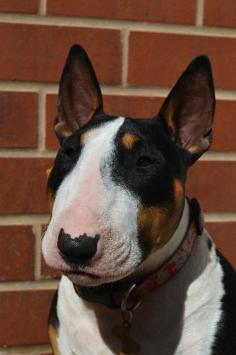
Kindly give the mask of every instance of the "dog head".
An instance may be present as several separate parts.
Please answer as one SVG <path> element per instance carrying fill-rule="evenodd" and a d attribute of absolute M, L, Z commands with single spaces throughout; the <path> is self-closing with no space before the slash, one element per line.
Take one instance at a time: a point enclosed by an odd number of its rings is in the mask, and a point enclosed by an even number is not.
<path fill-rule="evenodd" d="M 185 181 L 187 169 L 209 148 L 211 141 L 211 130 L 215 105 L 214 90 L 210 64 L 205 56 L 197 57 L 184 72 L 166 99 L 158 115 L 150 119 L 135 120 L 129 117 L 112 117 L 104 114 L 101 91 L 92 66 L 86 52 L 79 46 L 73 46 L 69 54 L 60 82 L 57 115 L 55 121 L 55 131 L 61 145 L 48 181 L 48 190 L 53 202 L 51 219 L 43 239 L 43 252 L 46 262 L 51 266 L 62 271 L 77 285 L 93 286 L 121 279 L 131 274 L 150 256 L 169 241 L 177 226 L 183 210 L 185 194 Z"/>

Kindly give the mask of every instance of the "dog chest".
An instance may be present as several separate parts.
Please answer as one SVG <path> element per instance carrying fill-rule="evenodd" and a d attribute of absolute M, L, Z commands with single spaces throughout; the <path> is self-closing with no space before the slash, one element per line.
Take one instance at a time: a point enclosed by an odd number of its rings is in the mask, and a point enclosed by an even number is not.
<path fill-rule="evenodd" d="M 140 307 L 135 312 L 131 332 L 132 339 L 140 344 L 141 350 L 138 354 L 153 355 L 157 353 L 161 355 L 182 355 L 195 354 L 210 355 L 221 316 L 221 300 L 223 295 L 222 270 L 216 256 L 214 247 L 209 253 L 207 247 L 206 239 L 202 238 L 198 244 L 186 266 L 166 285 L 146 299 Z M 60 322 L 59 343 L 63 355 L 76 354 L 80 355 L 118 354 L 121 349 L 121 344 L 117 337 L 112 336 L 112 328 L 121 325 L 120 311 L 112 310 L 100 305 L 90 304 L 80 299 L 74 291 L 72 283 L 63 276 L 59 290 L 59 297 L 58 310 Z"/>

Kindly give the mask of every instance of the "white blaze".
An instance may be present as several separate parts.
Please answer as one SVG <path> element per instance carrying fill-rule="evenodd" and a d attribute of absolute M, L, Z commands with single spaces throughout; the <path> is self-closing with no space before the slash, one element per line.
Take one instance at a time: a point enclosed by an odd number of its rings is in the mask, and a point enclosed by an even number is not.
<path fill-rule="evenodd" d="M 120 117 L 97 128 L 93 129 L 86 134 L 85 143 L 78 161 L 72 170 L 64 179 L 57 192 L 53 207 L 51 220 L 43 240 L 43 252 L 46 262 L 53 267 L 60 269 L 69 269 L 59 254 L 57 246 L 57 240 L 61 228 L 73 238 L 77 237 L 85 233 L 89 236 L 93 237 L 99 233 L 101 237 L 98 243 L 98 249 L 91 266 L 86 268 L 94 272 L 101 277 L 109 277 L 117 272 L 117 266 L 120 274 L 127 273 L 131 268 L 136 266 L 140 258 L 140 251 L 138 246 L 137 231 L 138 200 L 127 190 L 113 181 L 111 174 L 111 165 L 114 154 L 114 140 L 120 127 L 124 123 L 124 118 Z"/>

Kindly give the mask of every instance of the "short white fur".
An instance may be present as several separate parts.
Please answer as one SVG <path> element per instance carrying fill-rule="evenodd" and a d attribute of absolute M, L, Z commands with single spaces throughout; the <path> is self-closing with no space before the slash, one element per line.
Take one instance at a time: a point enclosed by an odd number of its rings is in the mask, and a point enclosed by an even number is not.
<path fill-rule="evenodd" d="M 223 274 L 214 246 L 209 251 L 208 244 L 209 236 L 205 230 L 197 241 L 193 252 L 188 261 L 181 270 L 169 282 L 156 292 L 150 294 L 144 299 L 142 304 L 134 313 L 133 324 L 131 330 L 132 337 L 140 343 L 142 350 L 139 355 L 211 355 L 219 320 L 222 314 L 221 303 L 224 292 L 222 280 Z M 120 343 L 112 336 L 111 331 L 114 325 L 121 324 L 121 317 L 120 310 L 111 309 L 96 303 L 89 303 L 78 297 L 74 290 L 72 283 L 67 278 L 63 277 L 59 288 L 58 313 L 61 326 L 59 332 L 59 347 L 63 355 L 70 355 L 74 353 L 78 355 L 108 355 L 120 353 Z M 185 226 L 189 220 L 186 212 L 182 217 L 180 224 Z M 175 238 L 181 240 L 183 236 L 175 233 Z M 102 331 L 106 334 L 106 340 L 101 336 Z"/>
<path fill-rule="evenodd" d="M 124 118 L 120 117 L 88 132 L 85 138 L 85 143 L 78 161 L 70 173 L 66 176 L 57 192 L 52 212 L 52 217 L 43 240 L 43 252 L 46 262 L 57 269 L 70 270 L 59 254 L 57 243 L 59 233 L 62 228 L 73 237 L 84 234 L 91 236 L 100 235 L 97 254 L 91 262 L 91 266 L 85 267 L 82 271 L 93 273 L 98 277 L 98 284 L 122 278 L 136 269 L 142 258 L 137 236 L 138 231 L 137 220 L 139 200 L 124 187 L 114 182 L 111 175 L 111 167 L 114 151 L 114 140 L 120 127 L 124 123 Z M 77 275 L 71 275 L 73 282 L 87 285 L 96 282 Z"/>

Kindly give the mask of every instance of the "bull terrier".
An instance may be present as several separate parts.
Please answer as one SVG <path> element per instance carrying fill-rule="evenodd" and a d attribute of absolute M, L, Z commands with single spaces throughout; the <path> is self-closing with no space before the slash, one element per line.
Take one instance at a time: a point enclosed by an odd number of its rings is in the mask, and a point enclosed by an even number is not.
<path fill-rule="evenodd" d="M 205 55 L 195 58 L 180 77 L 156 116 L 150 119 L 110 116 L 104 112 L 101 91 L 92 65 L 84 49 L 77 44 L 70 49 L 60 82 L 57 111 L 54 128 L 60 143 L 60 147 L 48 179 L 48 192 L 52 205 L 51 219 L 43 238 L 42 247 L 46 263 L 63 274 L 51 308 L 49 319 L 49 334 L 54 354 L 69 355 L 102 355 L 121 354 L 164 355 L 236 355 L 236 274 L 232 267 L 218 251 L 203 225 L 200 208 L 197 200 L 189 200 L 185 194 L 185 185 L 188 168 L 210 147 L 212 136 L 212 126 L 215 107 L 214 87 L 209 59 Z"/>

